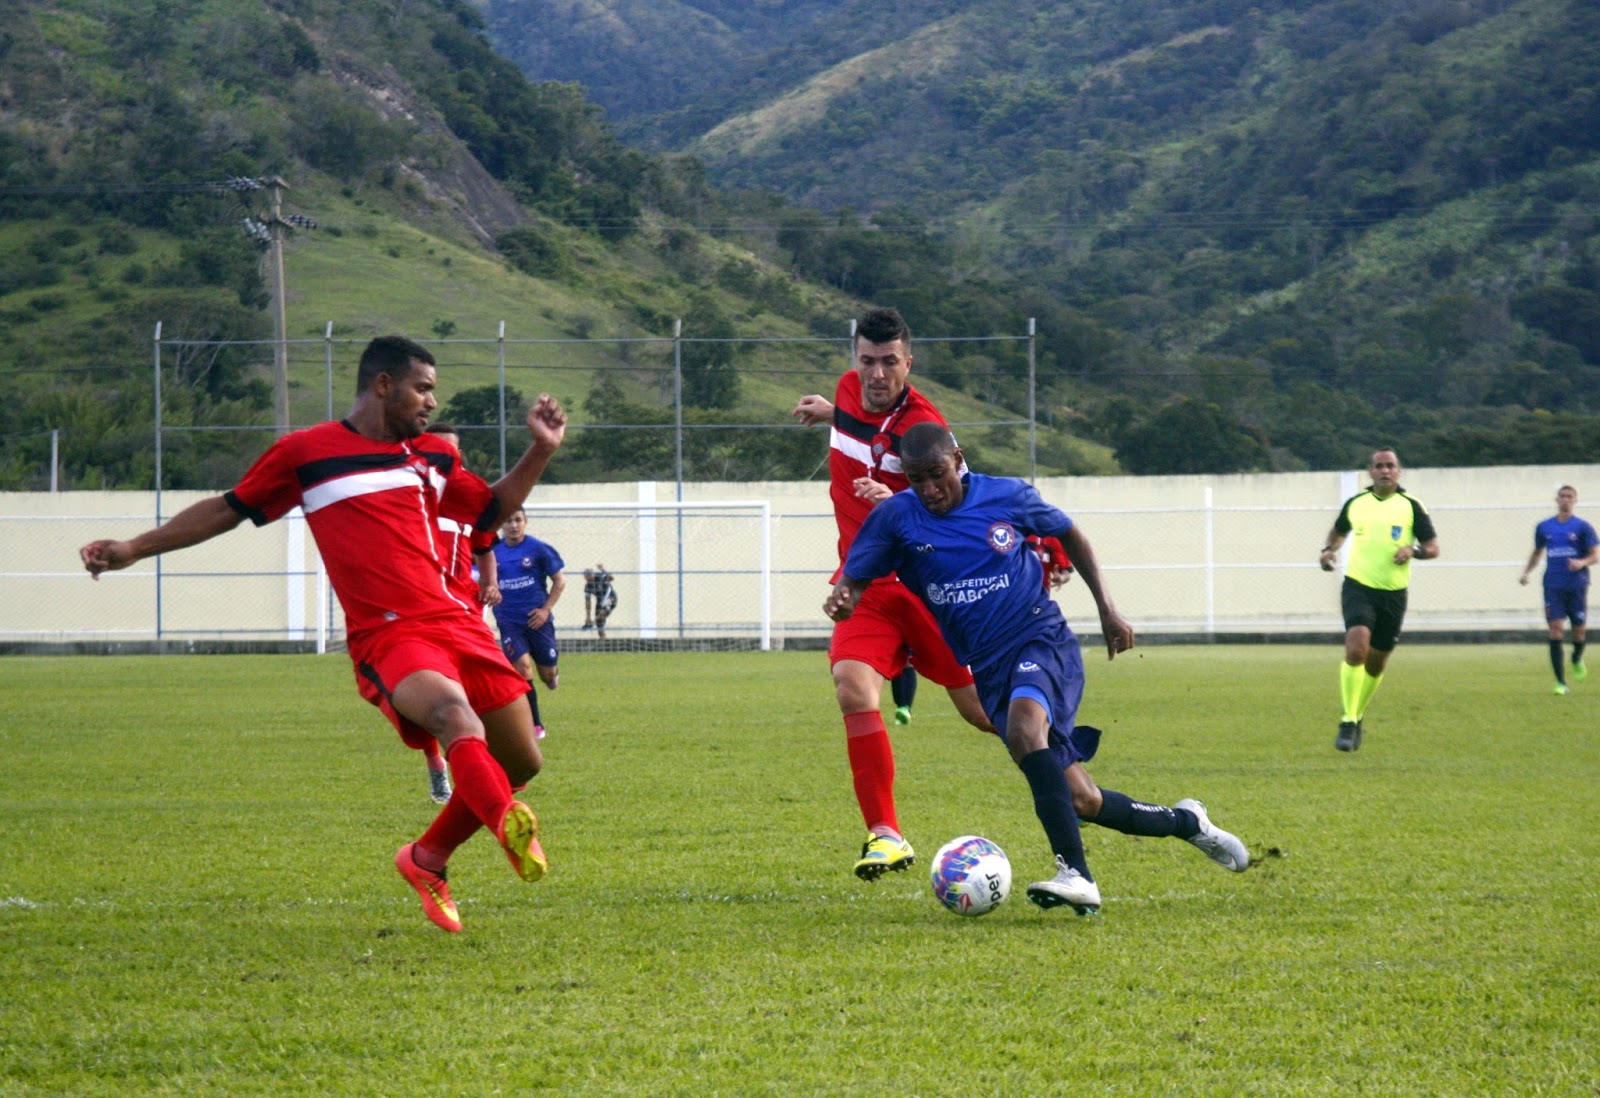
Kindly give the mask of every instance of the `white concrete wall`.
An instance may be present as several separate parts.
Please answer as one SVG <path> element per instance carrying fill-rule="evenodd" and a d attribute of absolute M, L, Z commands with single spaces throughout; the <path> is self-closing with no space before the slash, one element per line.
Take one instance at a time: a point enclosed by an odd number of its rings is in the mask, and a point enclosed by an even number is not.
<path fill-rule="evenodd" d="M 1091 539 L 1120 610 L 1146 633 L 1339 632 L 1338 578 L 1316 568 L 1317 553 L 1343 499 L 1366 483 L 1358 472 L 1230 476 L 1050 478 L 1039 482 L 1041 493 L 1077 519 Z M 247 525 L 214 541 L 91 582 L 78 564 L 77 547 L 94 537 L 129 536 L 153 524 L 158 506 L 154 492 L 0 493 L 0 641 L 68 641 L 178 639 L 313 640 L 325 620 L 337 642 L 342 619 L 319 612 L 329 602 L 303 522 L 290 518 L 260 530 Z M 531 500 L 530 531 L 557 546 L 568 563 L 568 593 L 556 615 L 564 633 L 580 636 L 583 567 L 602 561 L 616 576 L 621 603 L 612 624 L 614 638 L 751 635 L 759 622 L 758 527 L 751 517 L 688 516 L 680 569 L 675 513 L 588 509 L 592 503 L 673 502 L 672 481 L 540 487 Z M 1600 465 L 1408 470 L 1403 483 L 1430 508 L 1440 532 L 1443 557 L 1414 567 L 1408 631 L 1537 628 L 1542 617 L 1538 585 L 1516 584 L 1537 521 L 1553 512 L 1556 486 L 1571 482 L 1600 509 Z M 770 503 L 774 638 L 826 635 L 820 608 L 837 555 L 827 484 L 822 481 L 685 484 L 684 502 L 750 500 Z M 1060 595 L 1070 619 L 1092 628 L 1094 611 L 1080 582 Z M 210 493 L 165 492 L 159 501 L 163 518 Z"/>

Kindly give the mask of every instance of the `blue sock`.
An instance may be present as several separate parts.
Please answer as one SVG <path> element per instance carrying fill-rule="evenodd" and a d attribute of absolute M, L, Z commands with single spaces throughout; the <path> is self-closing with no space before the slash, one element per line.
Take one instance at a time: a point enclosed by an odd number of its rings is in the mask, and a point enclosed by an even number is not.
<path fill-rule="evenodd" d="M 1017 764 L 1027 779 L 1032 790 L 1036 813 L 1045 831 L 1053 852 L 1089 880 L 1093 880 L 1087 865 L 1077 817 L 1063 770 L 1048 749 L 1040 749 L 1023 757 Z"/>
<path fill-rule="evenodd" d="M 1548 645 L 1550 661 L 1557 683 L 1564 682 L 1564 657 L 1561 640 L 1549 640 Z"/>
<path fill-rule="evenodd" d="M 916 671 L 907 665 L 901 673 L 891 680 L 891 690 L 895 706 L 908 708 L 913 705 L 918 683 L 918 677 Z"/>
<path fill-rule="evenodd" d="M 1192 812 L 1134 800 L 1122 793 L 1101 788 L 1102 806 L 1098 815 L 1088 822 L 1127 834 L 1150 837 L 1170 837 L 1189 838 L 1199 832 L 1198 820 Z"/>

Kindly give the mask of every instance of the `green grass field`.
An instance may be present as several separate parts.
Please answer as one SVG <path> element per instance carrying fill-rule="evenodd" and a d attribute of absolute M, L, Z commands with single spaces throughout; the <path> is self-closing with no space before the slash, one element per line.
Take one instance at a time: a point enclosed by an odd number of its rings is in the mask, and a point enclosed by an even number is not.
<path fill-rule="evenodd" d="M 977 831 L 1002 844 L 1014 863 L 1013 898 L 990 917 L 962 920 L 936 906 L 922 866 L 871 886 L 850 875 L 861 831 L 822 653 L 568 655 L 557 695 L 544 697 L 548 765 L 529 797 L 543 816 L 552 875 L 526 886 L 481 835 L 451 866 L 466 932 L 448 936 L 426 921 L 389 859 L 432 818 L 421 762 L 356 695 L 344 656 L 0 659 L 6 707 L 0 721 L 0 1094 L 669 1095 L 1595 1095 L 1600 1085 L 1599 797 L 1600 678 L 1553 698 L 1542 646 L 1402 646 L 1372 707 L 1359 754 L 1335 753 L 1337 647 L 1148 648 L 1092 666 L 1084 719 L 1108 732 L 1092 771 L 1104 786 L 1167 803 L 1193 795 L 1249 845 L 1256 863 L 1242 876 L 1223 872 L 1186 844 L 1084 829 L 1105 905 L 1095 919 L 1034 909 L 1021 890 L 1050 869 L 1025 782 L 996 742 L 965 727 L 925 682 L 911 727 L 896 732 L 901 821 L 925 861 L 946 838 Z"/>

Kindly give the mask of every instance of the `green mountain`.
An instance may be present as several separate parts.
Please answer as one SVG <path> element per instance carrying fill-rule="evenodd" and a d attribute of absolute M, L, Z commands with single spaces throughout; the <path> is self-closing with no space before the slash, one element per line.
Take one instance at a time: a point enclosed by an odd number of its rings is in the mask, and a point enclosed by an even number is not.
<path fill-rule="evenodd" d="M 681 318 L 686 338 L 844 336 L 861 300 L 797 276 L 787 253 L 766 236 L 698 228 L 739 222 L 751 207 L 709 188 L 696 161 L 629 149 L 574 84 L 531 82 L 489 46 L 479 12 L 458 0 L 277 0 L 264 4 L 238 0 L 14 1 L 0 30 L 0 313 L 9 337 L 0 364 L 11 398 L 0 409 L 0 489 L 41 486 L 52 432 L 59 432 L 65 487 L 146 486 L 152 482 L 153 329 L 163 323 L 164 484 L 208 489 L 229 483 L 271 434 L 273 321 L 261 239 L 273 218 L 267 180 L 281 177 L 291 424 L 309 423 L 347 406 L 356 348 L 373 334 L 398 330 L 435 344 L 449 368 L 442 377 L 446 416 L 468 425 L 467 448 L 486 469 L 498 460 L 495 435 L 469 427 L 495 421 L 498 325 L 504 321 L 510 384 L 523 398 L 547 390 L 565 399 L 581 428 L 552 476 L 569 480 L 672 476 L 671 346 L 637 341 L 670 336 Z M 685 475 L 697 479 L 809 477 L 826 451 L 822 435 L 792 427 L 787 414 L 799 394 L 829 385 L 842 357 L 839 344 L 684 344 L 683 371 L 689 425 L 685 447 Z M 970 354 L 942 385 L 935 355 L 924 380 L 955 420 L 1013 422 L 1023 351 L 1008 343 L 977 372 L 1007 375 L 1005 387 L 969 386 Z M 1106 446 L 1047 431 L 1039 450 L 1041 472 L 1116 468 Z M 1026 438 L 999 426 L 970 440 L 1004 467 L 1025 469 Z M 338 379 L 325 377 L 323 334 L 334 324 Z M 200 434 L 187 427 L 263 428 Z M 762 199 L 765 214 L 787 207 Z"/>
<path fill-rule="evenodd" d="M 942 326 L 975 314 L 967 290 L 1042 318 L 1059 352 L 1047 412 L 1113 445 L 1133 471 L 1349 466 L 1378 438 L 1402 444 L 1409 464 L 1600 458 L 1600 242 L 1593 213 L 1600 194 L 1600 7 L 1587 0 L 1070 0 L 990 0 L 918 4 L 855 0 L 808 4 L 634 3 L 617 0 L 484 0 L 497 47 L 535 77 L 582 80 L 635 145 L 695 155 L 719 187 L 778 194 L 815 212 L 774 212 L 774 231 L 798 271 L 851 293 L 899 299 Z M 1191 444 L 1201 426 L 1212 446 Z"/>

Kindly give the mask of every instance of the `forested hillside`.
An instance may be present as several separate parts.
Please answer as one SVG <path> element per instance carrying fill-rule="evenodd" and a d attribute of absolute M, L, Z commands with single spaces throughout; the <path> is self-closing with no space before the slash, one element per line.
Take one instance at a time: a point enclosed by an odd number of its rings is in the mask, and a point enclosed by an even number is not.
<path fill-rule="evenodd" d="M 429 341 L 474 336 L 489 348 L 451 347 L 444 415 L 469 425 L 496 421 L 494 333 L 503 320 L 516 340 L 591 340 L 582 352 L 524 352 L 511 403 L 546 388 L 568 401 L 579 427 L 553 479 L 669 477 L 674 467 L 671 350 L 639 348 L 638 337 L 669 337 L 680 319 L 687 338 L 843 336 L 861 301 L 838 288 L 807 281 L 772 236 L 707 231 L 745 215 L 706 184 L 696 161 L 629 149 L 575 84 L 530 81 L 488 45 L 480 12 L 459 0 L 273 0 L 43 0 L 12 4 L 0 32 L 0 312 L 9 339 L 0 360 L 9 398 L 0 408 L 0 489 L 41 485 L 53 432 L 60 442 L 63 487 L 148 486 L 152 473 L 152 331 L 159 320 L 171 345 L 163 356 L 164 483 L 170 487 L 225 487 L 266 436 L 255 430 L 198 434 L 187 429 L 271 426 L 272 331 L 262 249 L 269 179 L 286 179 L 287 337 L 318 344 L 289 363 L 291 424 L 325 415 L 321 336 L 331 321 L 355 347 L 369 335 L 396 329 Z M 685 344 L 682 361 L 687 423 L 685 476 L 703 479 L 809 477 L 827 450 L 824 434 L 795 429 L 787 415 L 801 389 L 822 386 L 838 370 L 839 346 L 774 343 L 740 354 L 734 344 Z M 923 377 L 954 412 L 974 422 L 1015 420 L 1026 353 L 1010 342 L 989 356 L 952 352 L 944 386 L 934 370 Z M 1116 468 L 1107 449 L 1051 430 L 1039 442 L 1041 472 Z M 970 442 L 1013 464 L 1027 459 L 1026 438 L 1002 428 Z M 493 468 L 494 447 L 468 432 L 477 465 Z"/>
<path fill-rule="evenodd" d="M 857 295 L 898 300 L 927 327 L 952 329 L 991 310 L 1038 316 L 1057 354 L 1047 413 L 1109 443 L 1129 470 L 1343 467 L 1377 438 L 1402 444 L 1409 464 L 1600 459 L 1600 6 L 1580 0 L 1219 0 L 1000 0 L 917 4 L 854 0 L 795 5 L 484 0 L 496 44 L 535 76 L 585 79 L 631 141 L 702 157 L 712 183 L 804 203 L 806 212 L 766 207 L 776 238 L 798 271 Z"/>

